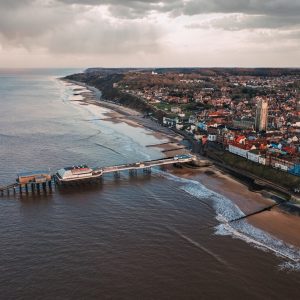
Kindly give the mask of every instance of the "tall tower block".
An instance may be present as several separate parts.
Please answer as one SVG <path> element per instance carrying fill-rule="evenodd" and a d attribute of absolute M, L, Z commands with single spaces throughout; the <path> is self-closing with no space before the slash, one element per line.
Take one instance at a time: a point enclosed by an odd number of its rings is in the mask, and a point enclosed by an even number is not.
<path fill-rule="evenodd" d="M 264 99 L 259 99 L 258 103 L 257 104 L 256 114 L 255 127 L 256 131 L 267 131 L 268 121 L 268 100 Z"/>

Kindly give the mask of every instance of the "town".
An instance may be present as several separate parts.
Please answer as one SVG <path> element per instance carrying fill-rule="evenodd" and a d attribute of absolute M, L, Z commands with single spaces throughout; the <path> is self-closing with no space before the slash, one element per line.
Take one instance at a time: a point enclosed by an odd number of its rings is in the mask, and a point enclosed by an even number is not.
<path fill-rule="evenodd" d="M 268 179 L 282 181 L 282 174 L 275 173 L 270 169 L 275 169 L 293 176 L 285 178 L 285 185 L 295 191 L 299 190 L 300 162 L 300 95 L 299 91 L 300 81 L 300 72 L 296 69 L 253 69 L 249 70 L 221 69 L 187 69 L 139 70 L 131 69 L 110 71 L 99 69 L 87 70 L 82 81 L 89 82 L 90 78 L 97 79 L 98 88 L 104 91 L 104 98 L 123 105 L 130 105 L 130 101 L 139 104 L 141 109 L 146 112 L 145 116 L 150 118 L 187 136 L 198 146 L 196 152 L 206 153 L 210 157 L 224 162 L 235 167 L 242 168 Z M 107 83 L 111 79 L 112 88 L 108 90 Z M 106 87 L 101 86 L 101 80 L 105 81 Z M 246 159 L 250 164 L 245 164 Z"/>

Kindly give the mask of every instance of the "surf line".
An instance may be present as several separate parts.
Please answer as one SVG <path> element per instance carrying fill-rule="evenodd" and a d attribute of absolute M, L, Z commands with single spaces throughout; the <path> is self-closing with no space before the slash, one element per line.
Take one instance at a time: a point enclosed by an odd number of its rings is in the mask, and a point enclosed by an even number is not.
<path fill-rule="evenodd" d="M 266 211 L 270 211 L 275 207 L 280 205 L 282 203 L 276 203 L 264 208 L 263 208 L 259 210 L 248 214 L 235 219 L 229 220 L 223 219 L 220 223 L 224 225 L 229 225 L 232 223 L 237 222 L 241 220 L 243 220 L 255 215 L 262 213 Z M 201 231 L 202 231 L 215 228 L 217 226 L 215 225 L 208 225 L 210 226 L 203 227 L 198 230 Z"/>
<path fill-rule="evenodd" d="M 230 226 L 230 224 L 238 221 L 243 220 L 252 216 L 262 213 L 266 211 L 271 211 L 274 207 L 278 207 L 283 202 L 279 202 L 254 212 L 250 213 L 246 215 L 232 220 L 226 221 L 221 222 L 221 224 L 225 226 L 229 226 L 230 229 L 228 229 L 229 231 L 233 230 L 236 235 L 240 235 L 241 233 L 237 230 Z M 252 238 L 246 235 L 249 240 L 250 238 L 250 242 L 251 242 L 271 251 L 276 253 L 280 256 L 294 262 L 294 263 L 299 264 L 300 260 L 275 249 Z M 208 226 L 204 228 L 199 229 L 202 231 L 209 229 L 217 227 L 215 226 Z"/>
<path fill-rule="evenodd" d="M 254 212 L 248 214 L 239 218 L 227 221 L 221 222 L 221 224 L 230 226 L 230 224 L 238 221 L 243 220 L 252 216 L 262 213 L 266 211 L 271 211 L 274 207 L 278 207 L 283 202 L 279 202 Z M 300 260 L 292 257 L 274 249 L 273 248 L 258 241 L 252 238 L 250 238 L 254 244 L 257 244 L 264 248 L 276 253 L 282 257 L 283 257 L 292 261 L 298 264 Z M 205 228 L 201 228 L 200 231 L 203 231 L 208 229 L 215 228 L 215 226 L 208 226 Z M 240 234 L 239 231 L 238 231 L 231 227 L 236 233 Z"/>

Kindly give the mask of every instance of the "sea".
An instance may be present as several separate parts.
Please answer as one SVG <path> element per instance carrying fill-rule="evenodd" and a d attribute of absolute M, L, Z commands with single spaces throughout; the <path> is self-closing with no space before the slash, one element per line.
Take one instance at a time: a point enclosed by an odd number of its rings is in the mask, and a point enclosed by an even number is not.
<path fill-rule="evenodd" d="M 242 211 L 229 199 L 209 189 L 199 181 L 181 178 L 160 169 L 154 169 L 151 175 L 141 173 L 133 177 L 125 172 L 118 178 L 107 175 L 100 184 L 77 186 L 65 189 L 53 188 L 52 192 L 30 195 L 0 196 L 0 299 L 74 299 L 299 299 L 300 265 L 300 253 L 298 249 L 279 240 L 243 220 L 231 224 L 227 221 L 243 216 Z M 157 149 L 145 146 L 161 142 L 145 129 L 130 126 L 124 123 L 108 122 L 98 117 L 106 110 L 93 108 L 71 101 L 74 89 L 57 79 L 63 76 L 82 71 L 78 69 L 0 69 L 0 186 L 14 182 L 17 174 L 22 171 L 43 170 L 54 171 L 62 167 L 80 164 L 87 164 L 94 167 L 134 162 L 162 157 L 162 153 Z"/>

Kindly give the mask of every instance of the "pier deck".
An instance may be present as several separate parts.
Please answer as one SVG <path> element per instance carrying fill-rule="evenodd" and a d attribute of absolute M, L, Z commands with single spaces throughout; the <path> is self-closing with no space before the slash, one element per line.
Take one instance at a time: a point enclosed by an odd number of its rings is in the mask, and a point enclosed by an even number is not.
<path fill-rule="evenodd" d="M 147 161 L 134 163 L 130 164 L 126 164 L 120 165 L 97 168 L 96 167 L 95 171 L 103 172 L 101 173 L 105 174 L 117 172 L 128 170 L 137 170 L 149 168 L 166 165 L 186 163 L 193 161 L 195 159 L 194 156 L 188 155 L 179 155 L 181 156 L 177 156 L 168 158 Z"/>

